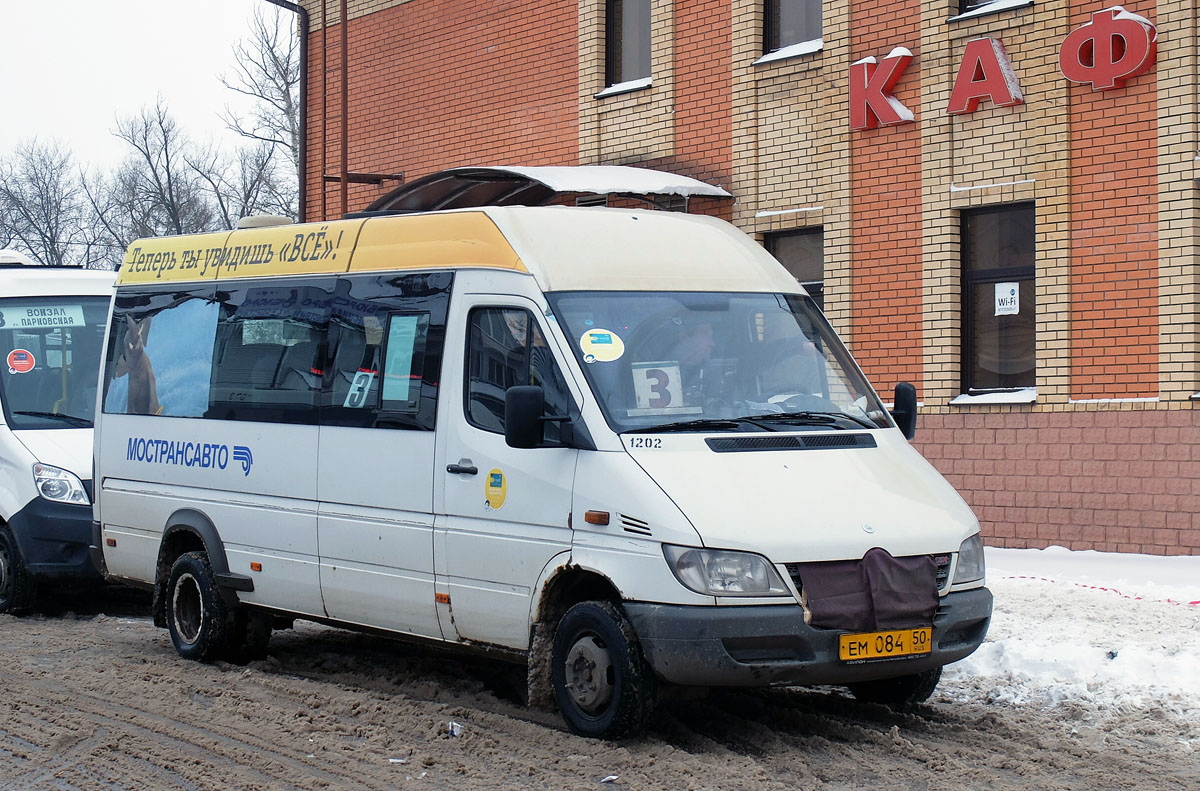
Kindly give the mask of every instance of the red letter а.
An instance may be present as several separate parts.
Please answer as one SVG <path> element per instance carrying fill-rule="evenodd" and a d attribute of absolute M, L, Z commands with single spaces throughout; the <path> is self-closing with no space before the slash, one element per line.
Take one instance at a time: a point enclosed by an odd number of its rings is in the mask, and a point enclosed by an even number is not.
<path fill-rule="evenodd" d="M 994 105 L 1003 107 L 1023 104 L 1023 99 L 1015 72 L 1000 41 L 989 37 L 968 41 L 947 109 L 948 114 L 963 114 L 973 112 L 982 99 L 989 99 Z"/>
<path fill-rule="evenodd" d="M 912 112 L 890 93 L 913 58 L 911 52 L 903 48 L 896 48 L 877 65 L 873 57 L 865 58 L 850 66 L 850 121 L 852 130 L 866 130 L 882 125 L 894 125 L 912 122 L 915 118 Z"/>

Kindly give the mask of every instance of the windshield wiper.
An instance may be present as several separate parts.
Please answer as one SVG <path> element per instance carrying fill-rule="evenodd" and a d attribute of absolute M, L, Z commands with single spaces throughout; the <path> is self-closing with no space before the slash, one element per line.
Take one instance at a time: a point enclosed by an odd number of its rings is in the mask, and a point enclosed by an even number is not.
<path fill-rule="evenodd" d="M 89 428 L 94 424 L 91 420 L 76 416 L 59 413 L 40 411 L 13 410 L 13 414 L 59 420 L 70 423 L 74 426 Z"/>
<path fill-rule="evenodd" d="M 780 422 L 801 425 L 826 425 L 835 426 L 841 421 L 849 421 L 855 424 L 869 428 L 880 428 L 876 424 L 867 420 L 842 412 L 797 411 L 744 416 L 737 420 L 759 423 L 771 423 Z"/>
<path fill-rule="evenodd" d="M 737 429 L 743 427 L 747 420 L 746 418 L 736 418 L 734 419 L 698 419 L 667 423 L 651 426 L 626 430 L 621 433 L 647 433 L 685 431 L 695 431 L 712 430 L 716 431 Z M 754 426 L 758 430 L 763 430 L 762 427 Z"/>

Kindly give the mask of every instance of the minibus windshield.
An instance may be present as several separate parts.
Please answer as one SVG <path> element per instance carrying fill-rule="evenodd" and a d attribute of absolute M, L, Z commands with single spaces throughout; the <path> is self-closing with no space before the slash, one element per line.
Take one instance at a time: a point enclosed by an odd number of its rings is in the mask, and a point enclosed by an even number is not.
<path fill-rule="evenodd" d="M 99 368 L 109 303 L 108 296 L 57 296 L 53 297 L 16 297 L 0 299 L 0 352 L 5 356 L 0 371 L 0 396 L 7 425 L 13 429 L 91 428 L 93 424 Z"/>
<path fill-rule="evenodd" d="M 619 433 L 634 431 L 771 431 L 875 429 L 892 426 L 886 411 L 812 300 L 807 296 L 761 293 L 641 292 L 563 292 L 548 295 L 555 317 L 560 322 L 610 426 Z"/>

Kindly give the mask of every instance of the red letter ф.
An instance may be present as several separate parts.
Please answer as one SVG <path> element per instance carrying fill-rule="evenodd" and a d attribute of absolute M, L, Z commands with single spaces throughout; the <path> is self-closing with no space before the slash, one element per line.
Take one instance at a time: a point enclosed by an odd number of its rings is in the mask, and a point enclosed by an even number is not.
<path fill-rule="evenodd" d="M 1156 30 L 1153 24 L 1144 18 L 1115 7 L 1092 13 L 1091 21 L 1074 30 L 1064 39 L 1060 54 L 1060 68 L 1064 76 L 1071 81 L 1092 84 L 1094 90 L 1104 91 L 1120 87 L 1125 80 L 1143 73 L 1151 67 L 1156 57 Z"/>
<path fill-rule="evenodd" d="M 873 129 L 880 125 L 888 126 L 909 123 L 914 120 L 914 114 L 890 93 L 913 58 L 912 52 L 904 48 L 896 48 L 877 65 L 873 57 L 864 58 L 850 66 L 850 121 L 852 130 Z"/>
<path fill-rule="evenodd" d="M 992 38 L 981 38 L 968 41 L 946 112 L 955 115 L 974 112 L 981 99 L 989 99 L 994 105 L 1003 107 L 1019 105 L 1024 102 L 1015 72 L 1000 41 Z"/>

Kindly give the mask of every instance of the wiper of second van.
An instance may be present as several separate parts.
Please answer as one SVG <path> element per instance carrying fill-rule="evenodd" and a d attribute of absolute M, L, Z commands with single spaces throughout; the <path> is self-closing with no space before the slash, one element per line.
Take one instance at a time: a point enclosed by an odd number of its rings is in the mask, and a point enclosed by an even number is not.
<path fill-rule="evenodd" d="M 647 433 L 704 430 L 730 430 L 740 428 L 747 422 L 748 418 L 738 418 L 734 419 L 698 419 L 660 424 L 652 426 L 630 429 L 621 433 Z M 762 430 L 762 427 L 755 426 L 756 429 Z"/>
<path fill-rule="evenodd" d="M 79 427 L 92 427 L 93 424 L 91 420 L 76 416 L 52 412 L 38 411 L 14 410 L 12 414 L 60 420 Z"/>
<path fill-rule="evenodd" d="M 842 419 L 869 428 L 879 428 L 873 423 L 843 412 L 798 411 L 745 416 L 738 419 L 758 423 L 786 422 L 801 425 L 833 425 Z"/>

